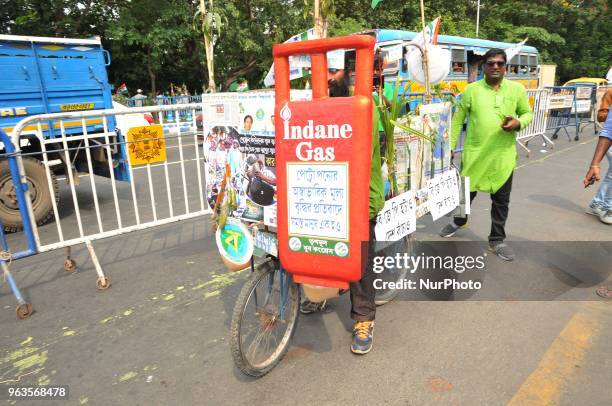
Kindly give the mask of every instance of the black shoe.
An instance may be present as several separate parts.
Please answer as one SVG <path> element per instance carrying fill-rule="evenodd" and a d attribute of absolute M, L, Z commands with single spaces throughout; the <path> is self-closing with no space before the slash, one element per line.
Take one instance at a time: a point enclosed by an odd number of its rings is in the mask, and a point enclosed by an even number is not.
<path fill-rule="evenodd" d="M 300 309 L 299 309 L 302 314 L 311 314 L 316 312 L 323 311 L 325 308 L 327 301 L 325 300 L 321 302 L 313 302 L 307 299 L 305 299 L 300 305 Z"/>
<path fill-rule="evenodd" d="M 490 251 L 494 253 L 500 258 L 506 261 L 512 261 L 516 258 L 514 252 L 507 244 L 500 242 L 491 242 L 489 248 Z"/>

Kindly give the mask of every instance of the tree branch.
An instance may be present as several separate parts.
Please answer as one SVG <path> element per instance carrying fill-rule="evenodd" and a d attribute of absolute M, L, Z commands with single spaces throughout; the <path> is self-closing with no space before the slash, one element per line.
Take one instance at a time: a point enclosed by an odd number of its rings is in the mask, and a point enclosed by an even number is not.
<path fill-rule="evenodd" d="M 241 76 L 255 69 L 257 63 L 257 59 L 251 59 L 247 64 L 240 68 L 231 72 L 224 82 L 224 88 L 226 89 L 236 80 Z"/>

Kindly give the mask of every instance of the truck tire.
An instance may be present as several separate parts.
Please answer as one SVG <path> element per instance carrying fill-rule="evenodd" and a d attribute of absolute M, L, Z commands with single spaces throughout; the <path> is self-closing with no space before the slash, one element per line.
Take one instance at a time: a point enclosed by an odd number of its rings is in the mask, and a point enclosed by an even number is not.
<path fill-rule="evenodd" d="M 59 188 L 55 175 L 51 171 L 51 181 L 53 192 L 52 197 L 49 188 L 45 168 L 42 162 L 34 158 L 24 157 L 22 160 L 27 180 L 32 197 L 32 207 L 37 225 L 42 225 L 50 221 L 53 216 L 53 207 L 51 199 L 54 198 L 57 204 L 59 201 Z M 14 187 L 9 168 L 9 164 L 7 160 L 2 160 L 0 163 L 0 223 L 2 223 L 6 232 L 17 232 L 23 229 L 22 219 L 20 214 Z"/>

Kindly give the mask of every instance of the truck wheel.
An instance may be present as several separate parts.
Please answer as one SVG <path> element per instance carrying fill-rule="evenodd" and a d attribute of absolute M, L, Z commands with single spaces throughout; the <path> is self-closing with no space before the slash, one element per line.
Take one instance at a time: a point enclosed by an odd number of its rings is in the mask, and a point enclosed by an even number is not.
<path fill-rule="evenodd" d="M 53 196 L 51 196 L 47 182 L 46 172 L 43 163 L 36 159 L 25 157 L 22 160 L 32 200 L 32 205 L 35 218 L 37 225 L 42 225 L 50 221 L 53 216 L 52 198 L 59 202 L 59 187 L 55 176 L 51 171 L 51 181 L 53 192 Z M 15 190 L 9 168 L 9 162 L 3 159 L 0 163 L 0 221 L 4 226 L 4 230 L 8 232 L 14 232 L 21 231 L 23 227 L 22 221 Z"/>

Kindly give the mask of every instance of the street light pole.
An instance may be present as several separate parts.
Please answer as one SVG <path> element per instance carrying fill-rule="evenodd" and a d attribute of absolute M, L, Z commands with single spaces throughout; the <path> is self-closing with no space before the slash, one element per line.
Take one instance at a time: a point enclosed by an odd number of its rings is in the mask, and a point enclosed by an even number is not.
<path fill-rule="evenodd" d="M 476 38 L 478 38 L 479 32 L 479 28 L 480 10 L 480 0 L 478 0 L 477 3 L 477 10 L 476 27 Z"/>

